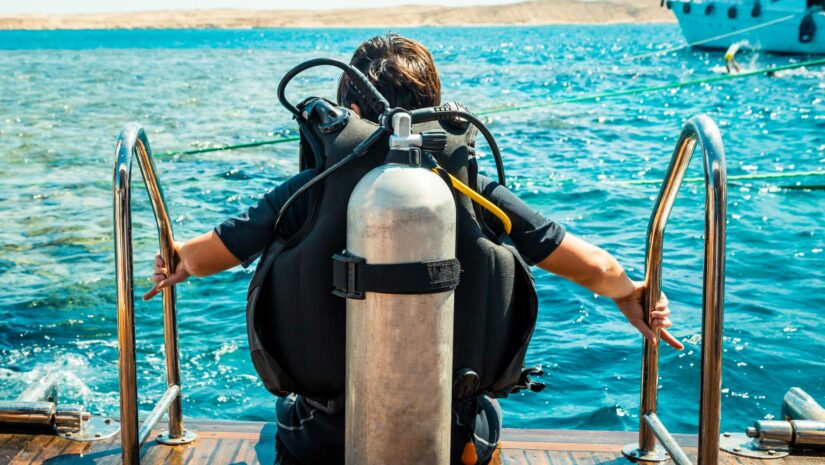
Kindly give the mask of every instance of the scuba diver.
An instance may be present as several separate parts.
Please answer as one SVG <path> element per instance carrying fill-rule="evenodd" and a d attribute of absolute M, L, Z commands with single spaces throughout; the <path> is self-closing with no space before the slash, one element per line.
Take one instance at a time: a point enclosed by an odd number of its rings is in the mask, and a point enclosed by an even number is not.
<path fill-rule="evenodd" d="M 422 44 L 394 33 L 371 38 L 359 46 L 348 65 L 336 62 L 345 71 L 339 82 L 336 103 L 311 97 L 294 106 L 286 101 L 283 90 L 290 79 L 315 63 L 289 71 L 279 87 L 279 97 L 298 122 L 301 135 L 300 172 L 267 193 L 249 210 L 182 244 L 176 244 L 177 266 L 170 270 L 159 254 L 154 261 L 153 287 L 144 296 L 144 301 L 191 276 L 207 276 L 241 265 L 247 267 L 261 257 L 251 284 L 247 306 L 248 333 L 253 362 L 266 388 L 277 396 L 276 464 L 344 464 L 345 301 L 356 291 L 334 271 L 334 259 L 346 246 L 346 211 L 351 192 L 362 176 L 385 160 L 387 143 L 369 145 L 387 119 L 384 104 L 428 117 L 413 122 L 413 132 L 445 134 L 447 143 L 434 156 L 444 172 L 473 189 L 506 214 L 509 224 L 464 194 L 454 192 L 457 216 L 456 256 L 461 265 L 460 281 L 455 288 L 451 464 L 489 464 L 499 443 L 502 420 L 497 399 L 522 389 L 538 391 L 544 386 L 529 377 L 541 374 L 537 368 L 524 368 L 524 357 L 535 325 L 538 301 L 529 265 L 533 265 L 567 279 L 613 301 L 631 325 L 654 344 L 658 338 L 679 350 L 684 346 L 666 330 L 672 326 L 664 294 L 651 314 L 652 327 L 645 322 L 642 300 L 645 286 L 630 279 L 616 259 L 604 250 L 572 234 L 531 207 L 505 187 L 501 164 L 498 181 L 479 174 L 475 158 L 475 136 L 481 131 L 500 163 L 498 148 L 484 125 L 460 104 L 442 104 L 440 80 L 430 53 Z"/>

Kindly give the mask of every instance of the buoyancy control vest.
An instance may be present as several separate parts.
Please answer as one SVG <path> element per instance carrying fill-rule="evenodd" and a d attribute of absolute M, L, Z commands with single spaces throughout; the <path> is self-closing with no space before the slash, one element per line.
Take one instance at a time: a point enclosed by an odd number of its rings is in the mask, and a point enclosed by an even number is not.
<path fill-rule="evenodd" d="M 345 299 L 334 294 L 332 257 L 346 248 L 346 211 L 351 192 L 364 175 L 385 161 L 388 145 L 385 140 L 374 144 L 364 155 L 348 163 L 308 192 L 310 208 L 303 226 L 291 237 L 278 237 L 263 255 L 250 285 L 247 306 L 248 335 L 253 363 L 266 388 L 276 395 L 296 393 L 318 400 L 340 399 L 345 383 Z M 504 235 L 498 235 L 496 225 L 486 225 L 476 207 L 466 196 L 457 194 L 457 258 L 461 265 L 460 281 L 455 293 L 453 366 L 455 397 L 459 398 L 482 394 L 501 397 L 521 388 L 544 387 L 539 383 L 531 384 L 526 376 L 537 371 L 524 369 L 525 353 L 534 329 L 537 313 L 537 298 L 530 269 Z M 304 117 L 299 123 L 301 138 L 301 169 L 326 169 L 334 165 L 377 129 L 375 124 L 321 98 L 309 98 L 298 106 Z M 436 121 L 413 125 L 414 133 L 437 127 L 448 132 L 447 148 L 440 153 L 433 154 L 441 167 L 466 184 L 477 190 L 477 167 L 474 150 L 476 130 L 464 122 Z"/>

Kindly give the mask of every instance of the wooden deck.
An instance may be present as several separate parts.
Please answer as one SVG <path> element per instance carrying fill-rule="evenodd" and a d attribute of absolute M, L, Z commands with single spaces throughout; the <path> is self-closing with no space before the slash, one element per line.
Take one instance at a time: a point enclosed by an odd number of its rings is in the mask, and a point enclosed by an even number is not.
<path fill-rule="evenodd" d="M 190 421 L 187 426 L 198 432 L 199 440 L 188 446 L 168 447 L 149 440 L 142 450 L 142 463 L 149 465 L 255 465 L 260 464 L 271 465 L 274 461 L 274 435 L 277 427 L 271 423 L 211 421 Z M 628 463 L 621 453 L 622 445 L 635 441 L 635 433 L 594 431 L 548 430 L 523 430 L 505 429 L 501 445 L 499 463 L 514 465 L 624 465 Z M 120 451 L 117 438 L 92 444 L 69 441 L 52 436 L 15 434 L 0 434 L 0 465 L 64 464 L 69 465 L 114 465 L 120 463 Z M 795 456 L 767 461 L 760 461 L 738 457 L 722 453 L 719 465 L 822 465 L 825 461 L 823 456 Z M 696 439 L 689 436 L 677 436 L 689 455 L 695 452 Z"/>

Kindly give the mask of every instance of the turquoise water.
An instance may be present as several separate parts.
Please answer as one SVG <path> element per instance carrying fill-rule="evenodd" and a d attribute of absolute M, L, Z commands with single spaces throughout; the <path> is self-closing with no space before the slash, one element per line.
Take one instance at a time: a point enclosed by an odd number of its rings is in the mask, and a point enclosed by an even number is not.
<path fill-rule="evenodd" d="M 0 32 L 0 356 L 0 399 L 14 397 L 27 383 L 54 369 L 69 375 L 63 398 L 87 403 L 93 410 L 117 414 L 116 334 L 111 185 L 115 138 L 123 122 L 137 121 L 144 125 L 156 152 L 262 139 L 295 132 L 287 112 L 276 103 L 276 83 L 287 69 L 313 56 L 347 57 L 359 42 L 379 30 L 276 30 Z M 661 179 L 683 121 L 697 113 L 708 113 L 721 126 L 730 175 L 825 169 L 825 71 L 813 69 L 594 102 L 571 104 L 496 116 L 489 125 L 501 145 L 513 189 L 528 202 L 575 233 L 613 252 L 636 279 L 640 277 L 646 226 L 657 187 L 615 184 L 622 179 Z M 797 385 L 825 402 L 825 252 L 825 190 L 779 190 L 764 183 L 737 182 L 730 185 L 723 416 L 723 429 L 739 430 L 754 420 L 778 415 L 783 391 Z M 616 25 L 402 30 L 431 48 L 442 76 L 445 100 L 458 100 L 477 110 L 508 104 L 650 85 L 721 73 L 722 53 L 689 50 L 633 61 L 621 57 L 684 43 L 675 25 Z M 637 428 L 641 340 L 609 301 L 539 270 L 540 317 L 528 360 L 546 367 L 548 388 L 540 394 L 519 394 L 503 402 L 507 427 L 631 430 Z M 261 386 L 248 359 L 244 325 L 244 297 L 251 271 L 238 268 L 214 277 L 186 282 L 179 289 L 180 334 L 185 413 L 189 416 L 271 421 L 275 401 Z M 295 143 L 230 152 L 160 158 L 157 162 L 178 239 L 187 239 L 236 214 L 297 170 Z M 700 184 L 686 185 L 675 207 L 666 238 L 664 287 L 672 303 L 674 332 L 687 346 L 682 353 L 663 348 L 660 403 L 663 420 L 674 431 L 693 432 L 697 421 L 704 193 Z M 164 388 L 160 301 L 137 304 L 140 408 L 147 412 Z M 134 193 L 135 270 L 138 290 L 146 289 L 156 240 L 147 198 L 139 188 Z M 299 78 L 289 92 L 294 100 L 307 95 L 333 96 L 335 72 L 327 70 Z M 803 58 L 742 54 L 746 69 L 789 63 Z M 688 175 L 702 174 L 698 161 Z M 492 173 L 491 156 L 481 162 Z"/>

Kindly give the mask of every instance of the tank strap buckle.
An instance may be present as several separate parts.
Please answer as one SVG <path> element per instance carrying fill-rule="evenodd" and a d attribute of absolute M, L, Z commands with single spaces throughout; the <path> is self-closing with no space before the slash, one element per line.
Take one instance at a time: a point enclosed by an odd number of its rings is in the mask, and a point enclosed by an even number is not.
<path fill-rule="evenodd" d="M 365 259 L 354 255 L 345 250 L 342 253 L 333 255 L 333 294 L 342 298 L 363 300 L 365 297 L 363 291 L 357 290 L 357 279 L 358 271 L 357 266 L 366 263 Z"/>
<path fill-rule="evenodd" d="M 460 280 L 461 267 L 458 259 L 437 260 L 405 263 L 369 264 L 362 258 L 354 255 L 345 250 L 341 253 L 333 255 L 333 295 L 350 299 L 364 299 L 364 292 L 376 292 L 390 294 L 426 294 L 444 292 L 456 289 Z"/>

